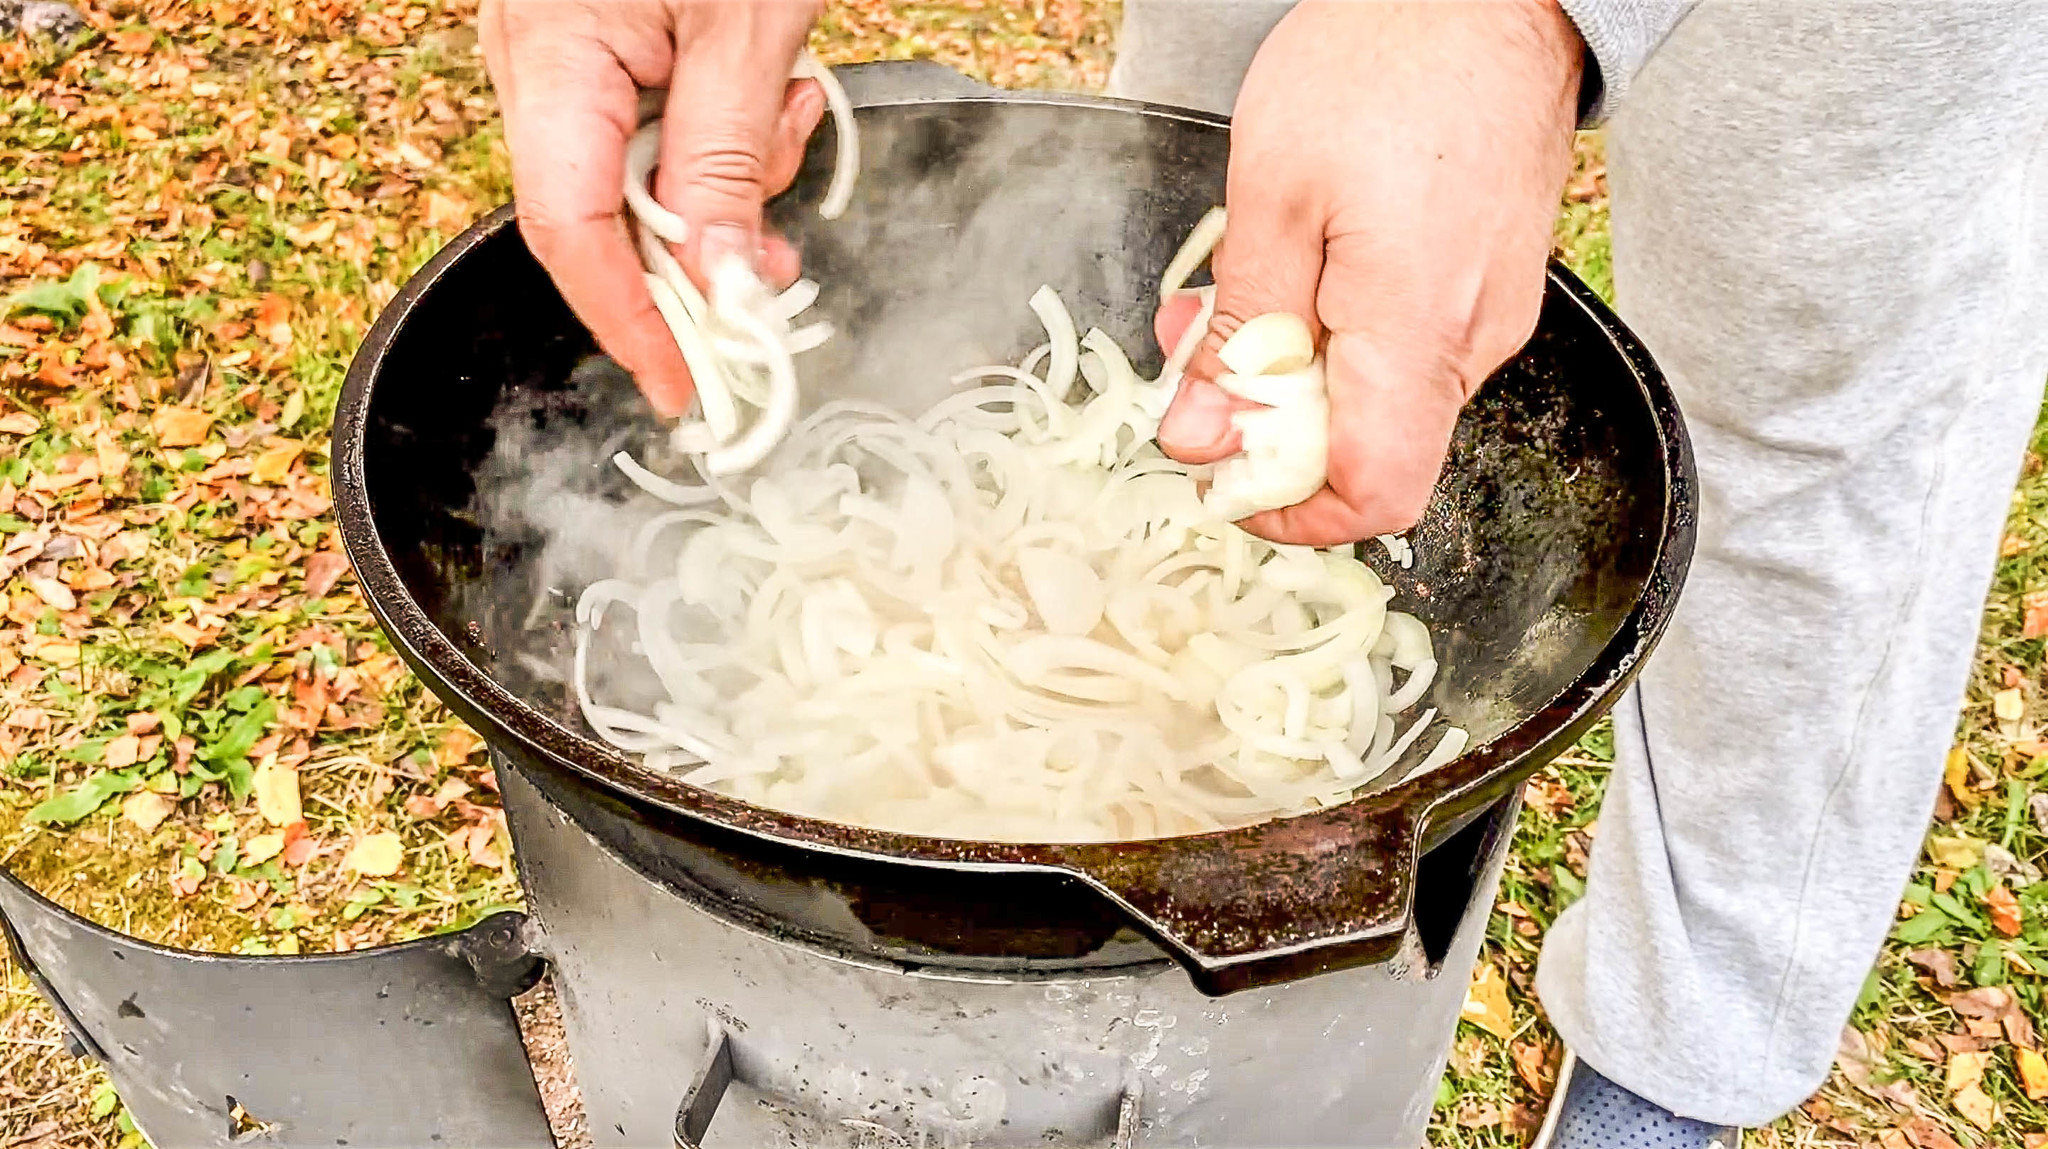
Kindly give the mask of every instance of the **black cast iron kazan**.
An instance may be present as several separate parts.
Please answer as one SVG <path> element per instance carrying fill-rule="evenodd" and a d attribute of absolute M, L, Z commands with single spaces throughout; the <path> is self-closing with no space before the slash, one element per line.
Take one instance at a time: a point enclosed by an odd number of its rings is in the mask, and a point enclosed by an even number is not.
<path fill-rule="evenodd" d="M 550 395 L 559 411 L 591 404 L 571 379 L 594 346 L 525 248 L 506 208 L 478 223 L 425 266 L 385 311 L 352 364 L 335 425 L 336 507 L 348 552 L 373 608 L 416 673 L 571 818 L 633 865 L 733 921 L 858 960 L 1015 976 L 1179 961 L 1205 993 L 1227 992 L 1389 958 L 1411 919 L 1418 859 L 1581 735 L 1629 682 L 1664 626 L 1693 548 L 1692 457 L 1673 398 L 1643 348 L 1571 273 L 1553 266 L 1537 335 L 1467 408 L 1426 519 L 1413 533 L 1413 569 L 1372 556 L 1406 608 L 1431 625 L 1444 669 L 1429 702 L 1473 734 L 1473 747 L 1453 764 L 1335 808 L 1227 832 L 1111 845 L 1010 844 L 881 833 L 755 807 L 650 771 L 591 736 L 559 689 L 535 681 L 510 657 L 524 612 L 540 592 L 522 544 L 485 539 L 473 512 L 477 472 L 494 444 L 493 413 L 514 392 Z M 922 357 L 940 374 L 972 362 L 1012 361 L 1033 341 L 1024 301 L 1042 281 L 1057 286 L 1082 325 L 1099 325 L 1157 370 L 1149 323 L 1158 274 L 1197 217 L 1223 195 L 1226 123 L 1178 111 L 1099 99 L 1005 94 L 864 106 L 861 186 L 847 217 L 828 223 L 815 215 L 834 145 L 821 133 L 792 192 L 772 206 L 777 224 L 799 244 L 839 335 L 803 364 L 807 386 Z"/>

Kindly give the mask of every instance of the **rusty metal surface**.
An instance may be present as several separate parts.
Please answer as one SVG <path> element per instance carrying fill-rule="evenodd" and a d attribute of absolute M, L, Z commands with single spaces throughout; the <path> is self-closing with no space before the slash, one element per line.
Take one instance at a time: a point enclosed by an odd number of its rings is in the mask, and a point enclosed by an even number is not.
<path fill-rule="evenodd" d="M 1171 955 L 1209 992 L 1224 992 L 1388 957 L 1406 929 L 1419 857 L 1578 736 L 1618 697 L 1661 632 L 1691 555 L 1694 503 L 1690 452 L 1672 396 L 1644 350 L 1584 286 L 1555 266 L 1537 335 L 1468 408 L 1416 544 L 1415 569 L 1388 571 L 1402 602 L 1440 633 L 1442 673 L 1428 702 L 1474 734 L 1474 748 L 1453 764 L 1334 809 L 1230 832 L 1137 843 L 1065 846 L 958 841 L 867 831 L 752 806 L 647 770 L 588 734 L 564 692 L 521 670 L 520 658 L 565 634 L 567 609 L 534 623 L 525 616 L 540 592 L 517 547 L 488 547 L 472 508 L 476 472 L 492 448 L 491 417 L 508 391 L 545 395 L 568 425 L 599 421 L 577 391 L 593 346 L 518 239 L 508 207 L 479 223 L 422 270 L 384 313 L 350 369 L 334 432 L 337 517 L 369 601 L 409 663 L 462 717 L 522 760 L 566 802 L 603 810 L 618 848 L 705 884 L 767 918 L 859 948 L 923 952 L 933 964 L 1038 961 L 1115 964 Z M 807 363 L 807 378 L 845 379 L 856 391 L 899 330 L 868 296 L 829 287 L 889 271 L 895 305 L 931 292 L 1012 304 L 946 335 L 947 346 L 1001 358 L 1020 340 L 1016 305 L 1046 279 L 1125 346 L 1150 348 L 1148 299 L 1158 271 L 1199 213 L 1221 196 L 1227 132 L 1219 120 L 1081 96 L 1011 95 L 902 101 L 863 109 L 864 189 L 844 219 L 822 226 L 810 218 L 831 145 L 817 144 L 792 194 L 774 209 L 827 289 L 820 310 L 859 339 L 837 339 Z M 1005 230 L 1034 229 L 1058 257 L 959 263 Z M 1016 912 L 989 923 L 992 903 Z"/>

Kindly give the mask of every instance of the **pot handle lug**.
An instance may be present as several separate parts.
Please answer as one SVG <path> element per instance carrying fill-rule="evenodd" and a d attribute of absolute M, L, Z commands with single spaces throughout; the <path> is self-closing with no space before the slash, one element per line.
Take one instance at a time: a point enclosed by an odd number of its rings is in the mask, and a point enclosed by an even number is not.
<path fill-rule="evenodd" d="M 1402 787 L 1326 810 L 1224 832 L 1182 838 L 1075 847 L 1063 852 L 1063 863 L 1108 896 L 1182 964 L 1201 993 L 1216 996 L 1394 958 L 1410 925 L 1421 824 L 1415 795 Z"/>

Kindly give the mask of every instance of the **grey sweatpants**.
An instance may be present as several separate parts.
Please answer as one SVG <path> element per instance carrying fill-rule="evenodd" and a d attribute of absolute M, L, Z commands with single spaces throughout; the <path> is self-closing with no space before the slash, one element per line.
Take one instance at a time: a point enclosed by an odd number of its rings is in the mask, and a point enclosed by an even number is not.
<path fill-rule="evenodd" d="M 1672 379 L 1693 436 L 1702 480 L 1698 554 L 1672 626 L 1636 689 L 1616 710 L 1617 764 L 1603 805 L 1586 897 L 1562 916 L 1547 939 L 1537 985 L 1546 1009 L 1573 1050 L 1605 1075 L 1659 1104 L 1705 1121 L 1757 1125 L 1783 1114 L 1820 1085 L 1920 846 L 1952 737 L 2011 491 L 2048 375 L 2048 5 L 2020 2 L 1840 3 L 1817 0 L 1704 0 L 1653 56 L 1608 124 L 1617 307 Z M 1248 52 L 1288 4 L 1129 0 L 1114 93 L 1227 111 Z"/>

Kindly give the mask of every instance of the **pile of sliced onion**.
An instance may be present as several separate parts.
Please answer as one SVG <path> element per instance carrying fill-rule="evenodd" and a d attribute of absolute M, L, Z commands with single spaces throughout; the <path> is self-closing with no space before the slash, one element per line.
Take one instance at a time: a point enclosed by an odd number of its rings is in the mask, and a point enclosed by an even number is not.
<path fill-rule="evenodd" d="M 697 392 L 696 414 L 675 428 L 674 446 L 697 457 L 712 474 L 731 474 L 758 465 L 786 435 L 798 408 L 798 384 L 793 356 L 821 345 L 832 334 L 829 323 L 793 324 L 817 297 L 817 284 L 802 280 L 780 293 L 773 292 L 748 265 L 733 256 L 710 270 L 709 298 L 691 282 L 668 247 L 687 241 L 688 224 L 655 200 L 648 186 L 658 163 L 662 124 L 658 117 L 643 125 L 628 146 L 624 191 L 649 290 L 685 359 Z M 798 60 L 792 76 L 817 80 L 825 92 L 837 135 L 836 165 L 819 213 L 827 219 L 837 218 L 848 205 L 858 167 L 858 134 L 847 95 L 830 71 L 805 52 Z"/>
<path fill-rule="evenodd" d="M 620 453 L 619 468 L 671 508 L 648 519 L 630 546 L 629 572 L 589 586 L 578 604 L 577 689 L 586 720 L 607 741 L 691 782 L 756 804 L 861 826 L 945 837 L 1021 841 L 1119 840 L 1217 830 L 1342 802 L 1391 772 L 1437 718 L 1433 708 L 1414 715 L 1437 670 L 1429 634 L 1419 620 L 1387 608 L 1393 592 L 1351 552 L 1275 544 L 1247 534 L 1202 498 L 1203 470 L 1165 458 L 1152 440 L 1177 372 L 1142 380 L 1114 341 L 1097 329 L 1080 336 L 1058 295 L 1044 287 L 1029 301 L 1048 338 L 1020 367 L 989 366 L 959 376 L 964 388 L 913 419 L 863 403 L 830 402 L 796 425 L 755 476 L 735 482 L 704 463 L 690 482 L 655 475 Z M 1291 335 L 1268 333 L 1225 348 L 1247 391 L 1278 399 L 1305 370 Z M 626 653 L 638 679 L 658 681 L 661 701 L 641 709 L 593 695 L 598 649 Z M 1465 732 L 1447 727 L 1415 770 L 1430 770 L 1463 752 Z"/>

